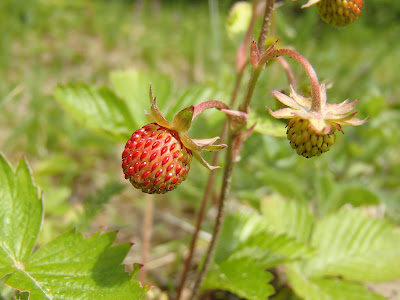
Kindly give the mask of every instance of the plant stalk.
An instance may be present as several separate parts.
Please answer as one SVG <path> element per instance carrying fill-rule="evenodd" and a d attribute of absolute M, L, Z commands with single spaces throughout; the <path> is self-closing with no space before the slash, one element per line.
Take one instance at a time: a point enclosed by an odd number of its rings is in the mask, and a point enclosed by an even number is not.
<path fill-rule="evenodd" d="M 269 51 L 264 53 L 260 58 L 259 63 L 259 67 L 263 66 L 267 61 L 274 57 L 287 56 L 295 60 L 302 65 L 306 72 L 311 84 L 312 100 L 311 110 L 317 112 L 321 112 L 322 106 L 321 108 L 321 104 L 320 87 L 318 77 L 313 67 L 307 59 L 298 53 L 292 50 L 288 49 L 274 49 L 273 51 Z"/>
<path fill-rule="evenodd" d="M 201 270 L 196 280 L 193 290 L 192 298 L 190 299 L 197 300 L 198 298 L 200 289 L 206 275 L 209 269 L 211 262 L 215 249 L 225 215 L 225 205 L 227 197 L 229 192 L 232 175 L 234 164 L 233 156 L 232 155 L 233 151 L 233 147 L 235 136 L 231 135 L 228 141 L 228 150 L 226 156 L 226 163 L 224 171 L 224 176 L 219 199 L 218 209 L 218 213 L 212 236 L 212 239 L 210 243 L 206 254 L 206 258 L 203 265 Z"/>
<path fill-rule="evenodd" d="M 198 237 L 202 222 L 204 218 L 205 210 L 207 206 L 208 199 L 210 196 L 214 182 L 215 174 L 215 170 L 211 170 L 209 175 L 202 201 L 201 205 L 196 221 L 195 230 L 192 236 L 191 242 L 189 248 L 189 252 L 187 257 L 185 261 L 184 268 L 181 275 L 179 286 L 177 292 L 176 300 L 180 300 L 185 283 L 186 282 L 187 274 L 190 268 Z M 229 107 L 233 107 L 235 103 L 239 89 L 243 77 L 244 69 L 244 65 L 241 70 L 237 74 L 237 75 L 233 91 L 231 97 Z M 220 136 L 223 143 L 228 129 L 228 120 L 230 119 L 226 118 L 223 125 Z M 220 151 L 215 151 L 212 160 L 212 165 L 215 166 L 219 164 Z"/>
<path fill-rule="evenodd" d="M 261 32 L 258 41 L 258 49 L 261 54 L 264 50 L 265 52 L 265 45 L 267 37 L 269 33 L 270 24 L 271 20 L 271 17 L 274 7 L 275 0 L 267 0 L 265 9 L 263 22 Z"/>

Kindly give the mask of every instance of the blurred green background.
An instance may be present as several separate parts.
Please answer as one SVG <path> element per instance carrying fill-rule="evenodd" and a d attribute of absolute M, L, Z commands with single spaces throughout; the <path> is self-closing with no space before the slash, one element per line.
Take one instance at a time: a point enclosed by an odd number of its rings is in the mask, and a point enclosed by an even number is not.
<path fill-rule="evenodd" d="M 167 102 L 171 108 L 176 98 L 185 97 L 187 105 L 209 99 L 217 99 L 228 103 L 235 81 L 235 56 L 240 39 L 229 39 L 224 26 L 232 1 L 190 1 L 12 0 L 1 0 L 0 5 L 0 149 L 14 165 L 22 155 L 26 155 L 38 184 L 44 192 L 46 220 L 39 242 L 44 243 L 73 225 L 86 233 L 96 231 L 101 226 L 120 230 L 119 240 L 136 242 L 140 250 L 144 197 L 126 182 L 120 169 L 120 155 L 125 145 L 84 129 L 67 114 L 52 95 L 57 83 L 80 82 L 97 85 L 110 85 L 110 73 L 122 70 L 140 71 L 145 82 L 165 82 L 153 86 L 156 97 L 165 87 L 169 90 Z M 261 131 L 271 132 L 271 124 L 282 133 L 285 123 L 270 118 L 264 106 L 278 107 L 270 93 L 275 89 L 282 90 L 289 86 L 280 65 L 273 63 L 269 65 L 260 78 L 252 104 L 253 113 L 260 123 L 259 130 L 246 142 L 232 181 L 232 205 L 250 206 L 259 209 L 262 198 L 273 196 L 310 201 L 318 214 L 322 216 L 336 210 L 347 203 L 357 206 L 370 206 L 372 214 L 382 214 L 400 225 L 400 101 L 400 2 L 384 0 L 365 0 L 363 12 L 357 22 L 345 28 L 333 28 L 321 21 L 314 7 L 303 10 L 299 7 L 306 1 L 283 1 L 284 5 L 277 10 L 273 23 L 275 36 L 280 38 L 280 44 L 295 49 L 311 61 L 322 81 L 333 85 L 328 91 L 328 101 L 337 103 L 346 99 L 361 99 L 358 105 L 359 118 L 372 117 L 365 125 L 355 128 L 345 128 L 330 151 L 319 158 L 308 160 L 296 155 L 285 138 L 263 135 Z M 185 224 L 193 224 L 209 172 L 195 161 L 188 179 L 178 190 L 156 199 L 155 228 L 151 257 L 158 257 L 170 252 L 182 253 L 190 238 L 183 228 Z M 223 117 L 219 112 L 208 112 L 197 119 L 189 135 L 195 138 L 204 138 L 219 135 Z M 175 278 L 163 275 L 177 273 L 181 265 L 176 262 L 154 276 L 158 285 L 168 289 Z M 308 82 L 303 71 L 291 61 L 299 86 L 306 86 Z M 239 98 L 243 97 L 250 69 L 246 72 Z M 135 250 L 132 261 L 140 261 L 139 251 Z M 211 220 L 205 223 L 205 229 L 211 229 Z"/>

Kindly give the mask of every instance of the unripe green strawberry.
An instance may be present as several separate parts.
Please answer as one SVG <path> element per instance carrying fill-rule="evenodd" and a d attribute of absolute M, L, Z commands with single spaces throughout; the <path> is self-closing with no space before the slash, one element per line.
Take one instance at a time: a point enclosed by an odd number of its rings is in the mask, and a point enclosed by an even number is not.
<path fill-rule="evenodd" d="M 297 154 L 305 157 L 310 158 L 314 156 L 318 156 L 325 152 L 329 151 L 330 147 L 334 144 L 335 140 L 336 140 L 335 129 L 332 129 L 330 133 L 326 134 L 317 134 L 314 130 L 310 125 L 308 120 L 297 118 L 290 120 L 287 126 L 287 137 L 290 142 L 291 147 L 296 150 Z"/>
<path fill-rule="evenodd" d="M 125 149 L 122 154 L 122 166 L 126 179 L 129 179 L 133 186 L 147 193 L 151 194 L 156 193 L 161 194 L 174 189 L 185 180 L 190 169 L 190 165 L 192 158 L 192 152 L 183 145 L 176 131 L 165 128 L 155 123 L 151 123 L 135 131 L 126 144 Z"/>
<path fill-rule="evenodd" d="M 353 22 L 357 19 L 361 12 L 363 5 L 363 0 L 322 0 L 317 3 L 317 8 L 318 12 L 321 17 L 325 22 L 334 26 L 344 26 L 349 24 Z"/>

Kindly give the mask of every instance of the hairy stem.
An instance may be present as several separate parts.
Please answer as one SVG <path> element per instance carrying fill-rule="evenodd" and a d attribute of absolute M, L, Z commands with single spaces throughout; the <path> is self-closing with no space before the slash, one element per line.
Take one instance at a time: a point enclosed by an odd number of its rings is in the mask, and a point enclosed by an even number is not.
<path fill-rule="evenodd" d="M 311 84 L 312 90 L 311 89 L 312 95 L 312 103 L 311 110 L 313 111 L 320 112 L 322 108 L 321 105 L 320 87 L 318 78 L 316 73 L 314 69 L 308 60 L 304 57 L 298 53 L 292 50 L 288 49 L 278 49 L 271 51 L 267 52 L 262 55 L 259 61 L 259 66 L 263 65 L 269 60 L 274 57 L 287 56 L 295 60 L 302 65 L 306 72 L 309 78 Z"/>
<path fill-rule="evenodd" d="M 221 189 L 219 200 L 218 209 L 218 213 L 212 236 L 212 239 L 210 243 L 206 254 L 206 258 L 203 265 L 201 270 L 196 280 L 193 290 L 192 299 L 197 300 L 199 295 L 199 291 L 206 275 L 209 269 L 214 252 L 225 215 L 225 203 L 229 192 L 232 175 L 233 165 L 234 167 L 234 161 L 232 156 L 234 140 L 234 136 L 230 136 L 228 143 L 228 150 L 226 154 L 226 163 L 224 171 L 224 177 Z"/>
<path fill-rule="evenodd" d="M 265 45 L 269 32 L 271 17 L 273 10 L 275 0 L 267 0 L 265 9 L 263 22 L 261 32 L 258 41 L 258 49 L 261 54 L 265 49 Z"/>
<path fill-rule="evenodd" d="M 190 268 L 198 237 L 202 222 L 204 218 L 205 210 L 207 206 L 208 199 L 211 194 L 215 176 L 215 170 L 212 170 L 209 175 L 205 191 L 203 195 L 201 206 L 196 220 L 195 230 L 192 236 L 188 255 L 185 261 L 184 268 L 182 272 L 178 289 L 177 293 L 176 300 L 180 300 L 185 283 L 186 282 L 187 274 Z M 229 106 L 232 107 L 234 106 L 236 100 L 240 85 L 242 81 L 244 70 L 244 65 L 241 70 L 237 74 L 237 75 L 233 91 L 231 95 Z M 223 143 L 228 129 L 228 120 L 230 119 L 226 118 L 223 125 L 220 136 Z M 212 165 L 219 165 L 219 157 L 221 152 L 218 151 L 214 153 L 212 160 Z"/>
<path fill-rule="evenodd" d="M 250 109 L 250 104 L 254 91 L 256 84 L 260 74 L 261 74 L 262 68 L 253 68 L 253 69 L 247 88 L 246 96 L 244 101 L 244 105 L 242 106 L 240 110 L 244 112 L 249 113 Z"/>

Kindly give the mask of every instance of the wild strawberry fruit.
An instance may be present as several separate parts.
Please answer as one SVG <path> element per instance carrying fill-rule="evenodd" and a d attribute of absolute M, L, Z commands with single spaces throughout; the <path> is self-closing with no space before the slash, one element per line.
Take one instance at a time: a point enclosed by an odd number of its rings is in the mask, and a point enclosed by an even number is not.
<path fill-rule="evenodd" d="M 360 120 L 352 117 L 358 112 L 350 113 L 358 101 L 358 99 L 349 103 L 348 100 L 338 104 L 330 104 L 326 102 L 327 98 L 325 85 L 323 83 L 316 92 L 311 99 L 302 96 L 296 93 L 291 85 L 290 97 L 276 90 L 273 94 L 279 101 L 289 107 L 273 111 L 267 107 L 271 115 L 276 118 L 284 118 L 291 119 L 287 126 L 287 137 L 290 142 L 292 148 L 296 149 L 297 153 L 307 158 L 318 156 L 323 153 L 328 151 L 334 143 L 336 139 L 335 130 L 342 132 L 341 125 L 350 125 L 357 126 L 364 123 L 369 119 Z"/>
<path fill-rule="evenodd" d="M 319 134 L 314 131 L 310 124 L 308 120 L 297 118 L 290 120 L 287 126 L 288 128 L 286 134 L 292 148 L 296 150 L 297 154 L 307 158 L 320 155 L 325 152 L 329 151 L 330 148 L 334 143 L 336 139 L 335 131 L 334 127 L 329 134 Z"/>
<path fill-rule="evenodd" d="M 166 120 L 157 106 L 150 86 L 150 98 L 151 102 L 150 113 L 145 115 L 155 123 L 150 123 L 135 131 L 127 142 L 124 150 L 122 154 L 122 168 L 126 179 L 128 179 L 134 187 L 142 190 L 143 192 L 151 194 L 155 193 L 162 194 L 177 188 L 186 178 L 190 169 L 190 164 L 193 156 L 209 169 L 214 169 L 219 167 L 210 166 L 200 155 L 201 150 L 212 151 L 217 151 L 226 147 L 226 145 L 215 145 L 213 144 L 218 138 L 198 140 L 191 139 L 184 134 L 189 130 L 193 118 L 206 108 L 216 107 L 219 108 L 227 108 L 227 106 L 217 101 L 209 101 L 195 107 L 191 106 L 180 111 L 174 118 L 172 123 Z"/>
<path fill-rule="evenodd" d="M 334 26 L 344 26 L 349 24 L 357 20 L 362 10 L 363 4 L 363 0 L 310 0 L 301 7 L 306 8 L 311 6 L 317 3 L 317 10 L 322 19 L 327 23 Z"/>
<path fill-rule="evenodd" d="M 324 21 L 329 24 L 335 26 L 344 26 L 349 24 L 355 21 L 360 16 L 363 5 L 363 0 L 322 0 L 317 3 L 317 9 L 319 14 Z"/>
<path fill-rule="evenodd" d="M 170 130 L 155 123 L 151 123 L 134 132 L 126 144 L 125 149 L 122 155 L 122 167 L 124 171 L 125 178 L 130 180 L 133 186 L 141 190 L 146 193 L 163 193 L 175 189 L 179 184 L 185 180 L 190 169 L 190 165 L 192 158 L 192 152 L 184 146 L 180 140 L 177 131 Z"/>

